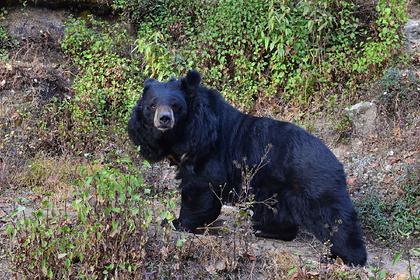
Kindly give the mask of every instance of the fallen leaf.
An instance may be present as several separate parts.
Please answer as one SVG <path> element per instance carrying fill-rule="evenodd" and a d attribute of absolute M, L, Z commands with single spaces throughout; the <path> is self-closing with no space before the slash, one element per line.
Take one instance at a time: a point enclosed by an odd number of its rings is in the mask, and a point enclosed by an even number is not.
<path fill-rule="evenodd" d="M 394 164 L 400 161 L 402 159 L 395 157 L 390 157 L 389 159 L 389 163 L 392 164 Z"/>
<path fill-rule="evenodd" d="M 335 263 L 336 265 L 340 265 L 340 266 L 344 265 L 344 261 L 339 257 L 337 257 Z"/>
<path fill-rule="evenodd" d="M 386 175 L 383 180 L 383 183 L 388 184 L 392 182 L 392 177 L 387 175 Z"/>
<path fill-rule="evenodd" d="M 211 274 L 215 274 L 216 272 L 215 266 L 213 264 L 209 264 L 211 265 L 208 265 L 205 267 L 206 271 L 210 273 Z"/>
<path fill-rule="evenodd" d="M 357 179 L 356 177 L 349 176 L 347 179 L 347 183 L 349 186 L 353 186 L 355 183 Z"/>
<path fill-rule="evenodd" d="M 293 274 L 289 280 L 298 280 L 299 278 L 299 273 L 297 272 Z"/>
<path fill-rule="evenodd" d="M 6 216 L 7 215 L 4 211 L 0 209 L 0 218 L 2 218 Z"/>
<path fill-rule="evenodd" d="M 319 272 L 311 271 L 306 273 L 309 274 L 307 275 L 314 277 L 319 276 Z"/>
<path fill-rule="evenodd" d="M 168 256 L 169 252 L 169 248 L 165 247 L 162 247 L 162 250 L 161 248 L 160 253 L 162 257 L 162 259 L 166 259 Z"/>
<path fill-rule="evenodd" d="M 248 254 L 249 253 L 244 253 L 244 257 L 251 261 L 256 261 L 257 257 L 256 259 L 256 256 Z"/>
<path fill-rule="evenodd" d="M 405 163 L 410 164 L 410 165 L 415 163 L 417 161 L 413 158 L 407 158 L 406 160 L 405 158 Z"/>
<path fill-rule="evenodd" d="M 226 269 L 226 265 L 225 261 L 221 260 L 217 262 L 215 267 L 217 271 L 222 271 Z"/>

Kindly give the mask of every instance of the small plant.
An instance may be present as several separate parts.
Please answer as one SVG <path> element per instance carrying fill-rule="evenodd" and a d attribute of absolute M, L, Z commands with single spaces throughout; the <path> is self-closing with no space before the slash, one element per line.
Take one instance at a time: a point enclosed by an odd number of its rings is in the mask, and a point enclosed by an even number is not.
<path fill-rule="evenodd" d="M 38 209 L 30 214 L 26 213 L 22 207 L 16 209 L 11 217 L 22 217 L 7 227 L 7 233 L 15 242 L 11 249 L 11 261 L 18 270 L 29 278 L 46 278 L 51 279 L 91 277 L 108 279 L 138 274 L 145 267 L 145 245 L 148 240 L 147 231 L 153 219 L 153 215 L 142 178 L 134 175 L 125 174 L 116 169 L 105 167 L 91 176 L 85 177 L 79 184 L 71 204 L 64 203 L 61 208 L 55 208 L 48 200 L 44 200 Z"/>
<path fill-rule="evenodd" d="M 223 225 L 222 229 L 227 236 L 225 238 L 232 241 L 228 242 L 230 248 L 226 252 L 220 254 L 224 264 L 222 269 L 218 269 L 224 271 L 233 272 L 241 268 L 241 264 L 247 261 L 255 262 L 256 258 L 253 254 L 251 246 L 255 240 L 252 220 L 254 213 L 254 207 L 259 206 L 267 207 L 273 211 L 276 211 L 275 205 L 277 201 L 275 195 L 262 201 L 256 201 L 251 188 L 251 182 L 256 174 L 268 163 L 268 154 L 272 145 L 268 145 L 263 156 L 257 164 L 251 166 L 247 164 L 246 159 L 241 162 L 235 162 L 235 167 L 241 171 L 242 182 L 239 189 L 234 189 L 228 192 L 222 187 L 221 195 L 229 197 L 230 200 L 234 201 L 235 208 L 230 214 L 234 223 Z M 222 205 L 224 199 L 214 192 Z M 212 224 L 205 228 L 206 233 L 211 231 Z"/>
<path fill-rule="evenodd" d="M 5 8 L 0 8 L 0 61 L 3 60 L 7 60 L 8 58 L 9 49 L 16 46 L 18 44 L 16 40 L 10 37 L 5 27 L 1 25 L 1 24 L 8 12 Z"/>
<path fill-rule="evenodd" d="M 0 60 L 6 60 L 8 56 L 7 55 L 6 43 L 8 39 L 8 36 L 6 31 L 4 27 L 0 26 Z"/>
<path fill-rule="evenodd" d="M 367 196 L 356 201 L 360 218 L 367 232 L 368 232 L 388 244 L 402 240 L 406 240 L 419 237 L 420 220 L 417 218 L 420 214 L 418 198 L 419 194 L 418 180 L 415 174 L 408 174 L 409 180 L 403 186 L 404 194 L 398 200 L 388 201 L 383 198 L 377 193 L 369 193 Z"/>
<path fill-rule="evenodd" d="M 347 114 L 342 116 L 341 117 L 337 122 L 335 126 L 335 129 L 338 134 L 339 134 L 339 139 L 345 139 L 349 137 L 352 131 L 353 127 L 353 123 L 350 117 Z"/>
<path fill-rule="evenodd" d="M 153 33 L 146 37 L 142 37 L 138 38 L 136 42 L 137 46 L 136 49 L 142 57 L 143 61 L 143 72 L 145 76 L 149 76 L 154 77 L 160 80 L 166 79 L 173 75 L 179 76 L 180 72 L 177 71 L 177 66 L 175 60 L 173 60 L 169 49 L 165 45 L 165 39 L 163 34 L 158 31 Z"/>
<path fill-rule="evenodd" d="M 398 122 L 402 121 L 403 116 L 408 115 L 405 113 L 410 111 L 418 106 L 419 99 L 418 94 L 418 85 L 420 80 L 412 70 L 405 71 L 395 68 L 389 68 L 384 74 L 382 78 L 379 80 L 378 85 L 380 89 L 380 93 L 377 98 L 381 110 L 387 118 L 393 119 Z M 405 121 L 409 122 L 408 117 Z"/>

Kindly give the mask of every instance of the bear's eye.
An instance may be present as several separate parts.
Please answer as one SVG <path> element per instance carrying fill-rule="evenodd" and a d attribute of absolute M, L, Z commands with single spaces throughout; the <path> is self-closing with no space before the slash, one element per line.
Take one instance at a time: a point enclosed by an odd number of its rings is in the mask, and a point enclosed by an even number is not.
<path fill-rule="evenodd" d="M 156 104 L 152 103 L 154 104 L 149 105 L 149 109 L 154 110 L 156 109 Z"/>
<path fill-rule="evenodd" d="M 179 112 L 181 108 L 180 105 L 179 105 L 175 103 L 173 104 L 171 105 L 173 106 L 171 106 L 174 112 Z"/>

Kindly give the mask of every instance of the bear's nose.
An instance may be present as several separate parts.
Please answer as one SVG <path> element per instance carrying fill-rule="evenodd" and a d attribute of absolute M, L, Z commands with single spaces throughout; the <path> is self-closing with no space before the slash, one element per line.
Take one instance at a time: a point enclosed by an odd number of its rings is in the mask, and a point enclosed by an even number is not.
<path fill-rule="evenodd" d="M 158 130 L 165 131 L 169 129 L 173 128 L 175 119 L 173 113 L 172 109 L 168 106 L 163 105 L 157 107 L 155 113 L 153 123 L 154 121 L 154 125 Z"/>
<path fill-rule="evenodd" d="M 169 113 L 162 113 L 159 118 L 159 121 L 161 125 L 168 125 L 170 123 L 171 119 L 171 117 Z"/>

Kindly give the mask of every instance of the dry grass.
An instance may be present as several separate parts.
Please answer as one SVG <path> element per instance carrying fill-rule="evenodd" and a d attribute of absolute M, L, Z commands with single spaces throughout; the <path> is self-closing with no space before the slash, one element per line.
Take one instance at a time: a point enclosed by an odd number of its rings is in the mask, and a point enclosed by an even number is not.
<path fill-rule="evenodd" d="M 64 201 L 70 198 L 76 181 L 81 179 L 85 176 L 93 173 L 102 167 L 98 164 L 93 164 L 82 159 L 67 156 L 55 157 L 50 157 L 41 155 L 37 155 L 24 169 L 21 173 L 17 174 L 14 181 L 20 186 L 32 189 L 37 194 L 50 197 L 54 201 Z M 86 174 L 82 175 L 81 172 L 82 167 Z"/>

